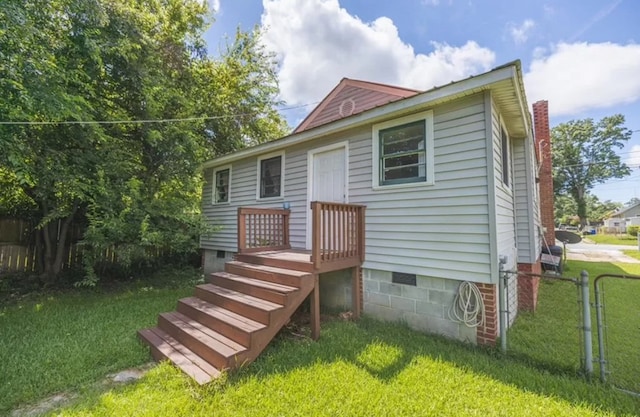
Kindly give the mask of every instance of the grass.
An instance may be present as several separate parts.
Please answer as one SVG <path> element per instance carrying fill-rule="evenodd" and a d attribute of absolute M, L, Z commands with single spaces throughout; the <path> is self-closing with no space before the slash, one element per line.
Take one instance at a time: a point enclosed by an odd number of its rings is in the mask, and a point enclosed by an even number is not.
<path fill-rule="evenodd" d="M 419 416 L 503 415 L 508 416 L 583 416 L 632 415 L 640 411 L 640 400 L 597 384 L 591 384 L 566 374 L 537 370 L 515 359 L 503 357 L 495 353 L 412 331 L 402 325 L 388 324 L 365 318 L 357 323 L 337 321 L 324 323 L 321 339 L 317 342 L 281 337 L 252 365 L 229 377 L 226 381 L 207 387 L 198 387 L 174 368 L 165 364 L 155 368 L 142 380 L 136 383 L 107 391 L 96 391 L 84 396 L 80 402 L 58 413 L 62 416 L 106 416 L 123 414 L 142 416 L 253 416 L 368 416 L 372 415 Z"/>
<path fill-rule="evenodd" d="M 598 234 L 594 235 L 589 235 L 584 237 L 596 243 L 604 244 L 619 245 L 627 245 L 636 246 L 638 241 L 637 237 L 626 234 L 621 234 L 617 235 L 613 234 Z"/>
<path fill-rule="evenodd" d="M 108 288 L 83 289 L 32 296 L 0 309 L 0 380 L 0 414 L 20 404 L 37 400 L 55 392 L 80 388 L 111 372 L 144 363 L 149 360 L 149 353 L 136 339 L 136 330 L 151 325 L 156 321 L 158 312 L 174 309 L 177 299 L 193 291 L 193 280 L 200 278 L 197 271 L 186 269 L 182 273 L 175 271 L 162 271 L 146 280 Z"/>
<path fill-rule="evenodd" d="M 622 252 L 626 255 L 636 259 L 640 260 L 640 251 L 638 250 L 633 250 L 629 249 L 631 250 L 623 250 Z"/>
<path fill-rule="evenodd" d="M 509 331 L 508 340 L 510 349 L 517 354 L 527 358 L 541 367 L 562 369 L 568 372 L 575 372 L 581 368 L 582 346 L 580 331 L 581 320 L 577 289 L 573 283 L 550 280 L 542 280 L 540 286 L 538 310 L 534 314 L 528 313 L 520 314 L 513 329 Z M 608 369 L 612 373 L 607 377 L 609 381 L 622 388 L 640 392 L 640 361 L 637 355 L 637 348 L 640 344 L 640 306 L 637 301 L 640 290 L 640 281 L 624 280 L 605 278 L 599 282 L 602 284 L 606 331 Z M 640 264 L 621 264 L 568 261 L 564 276 L 578 277 L 583 269 L 589 272 L 591 297 L 593 306 L 594 294 L 593 282 L 600 274 L 640 275 Z M 593 350 L 594 356 L 598 357 L 595 311 L 592 307 Z M 597 362 L 594 366 L 596 377 L 599 371 Z"/>
<path fill-rule="evenodd" d="M 200 387 L 167 363 L 154 368 L 140 381 L 116 388 L 94 383 L 107 373 L 148 361 L 148 352 L 135 338 L 135 330 L 153 323 L 157 312 L 173 308 L 177 298 L 192 290 L 187 288 L 132 286 L 102 294 L 65 294 L 5 308 L 0 319 L 0 329 L 11 325 L 10 344 L 0 340 L 0 375 L 9 375 L 9 380 L 0 384 L 0 415 L 20 402 L 36 400 L 54 391 L 74 389 L 81 392 L 75 403 L 53 413 L 63 416 L 100 416 L 123 415 L 150 416 L 307 416 L 431 415 L 446 416 L 475 415 L 542 416 L 593 416 L 634 415 L 640 413 L 640 398 L 629 396 L 598 383 L 588 383 L 566 367 L 540 364 L 525 355 L 502 356 L 493 350 L 482 349 L 433 336 L 415 332 L 402 325 L 388 324 L 365 318 L 357 322 L 330 321 L 323 323 L 321 339 L 315 342 L 284 334 L 274 341 L 254 364 L 208 386 Z M 29 328 L 37 329 L 42 336 L 34 337 Z M 581 265 L 573 262 L 569 268 L 578 271 Z"/>

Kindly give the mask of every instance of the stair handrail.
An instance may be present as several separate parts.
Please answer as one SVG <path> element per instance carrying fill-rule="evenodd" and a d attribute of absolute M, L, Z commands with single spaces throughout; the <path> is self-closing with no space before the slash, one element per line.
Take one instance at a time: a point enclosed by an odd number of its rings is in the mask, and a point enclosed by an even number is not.
<path fill-rule="evenodd" d="M 365 205 L 316 201 L 312 201 L 311 205 L 312 215 L 312 248 L 311 261 L 316 269 L 321 269 L 321 264 L 329 262 L 340 262 L 346 266 L 350 264 L 361 264 L 365 260 Z"/>
<path fill-rule="evenodd" d="M 268 250 L 283 250 L 290 249 L 290 233 L 289 229 L 290 209 L 247 207 L 238 207 L 238 214 L 237 239 L 238 249 L 238 253 L 244 253 Z"/>

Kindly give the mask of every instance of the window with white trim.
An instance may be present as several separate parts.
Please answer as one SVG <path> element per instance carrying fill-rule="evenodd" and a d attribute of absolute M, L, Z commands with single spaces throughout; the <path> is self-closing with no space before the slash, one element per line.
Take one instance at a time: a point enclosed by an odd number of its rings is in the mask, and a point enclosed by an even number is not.
<path fill-rule="evenodd" d="M 229 203 L 231 176 L 231 167 L 223 167 L 214 170 L 213 175 L 213 204 Z"/>
<path fill-rule="evenodd" d="M 257 198 L 261 199 L 283 197 L 283 154 L 279 154 L 277 155 L 268 155 L 258 159 L 258 186 L 259 190 Z"/>
<path fill-rule="evenodd" d="M 374 187 L 432 184 L 434 180 L 433 155 L 433 121 L 432 112 L 430 111 L 375 125 L 373 129 L 374 179 Z"/>

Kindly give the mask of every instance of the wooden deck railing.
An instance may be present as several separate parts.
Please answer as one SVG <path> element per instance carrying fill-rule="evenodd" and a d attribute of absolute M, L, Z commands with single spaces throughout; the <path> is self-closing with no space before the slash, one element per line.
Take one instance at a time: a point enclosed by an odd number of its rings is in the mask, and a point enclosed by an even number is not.
<path fill-rule="evenodd" d="M 316 270 L 321 270 L 324 263 L 329 263 L 346 268 L 359 265 L 364 261 L 364 251 L 365 236 L 364 232 L 365 218 L 365 206 L 330 202 L 311 202 L 312 214 L 312 251 L 311 260 Z"/>
<path fill-rule="evenodd" d="M 238 253 L 254 252 L 268 250 L 281 250 L 290 249 L 289 228 L 289 222 L 290 210 L 280 209 L 250 208 L 241 208 L 238 208 Z"/>

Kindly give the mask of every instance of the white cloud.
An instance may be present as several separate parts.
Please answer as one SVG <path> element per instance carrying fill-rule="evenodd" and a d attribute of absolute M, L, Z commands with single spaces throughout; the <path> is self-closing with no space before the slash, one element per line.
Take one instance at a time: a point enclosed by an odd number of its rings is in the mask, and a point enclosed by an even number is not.
<path fill-rule="evenodd" d="M 440 4 L 440 0 L 422 0 L 422 4 L 430 6 L 437 6 Z"/>
<path fill-rule="evenodd" d="M 535 26 L 535 22 L 531 19 L 527 19 L 522 22 L 522 24 L 518 25 L 512 23 L 507 26 L 510 35 L 514 42 L 519 45 L 525 43 L 528 39 L 531 31 Z"/>
<path fill-rule="evenodd" d="M 427 54 L 416 54 L 412 46 L 402 41 L 392 20 L 386 17 L 380 17 L 372 22 L 364 22 L 341 8 L 337 0 L 309 0 L 302 2 L 294 0 L 263 0 L 262 24 L 265 29 L 263 41 L 267 49 L 274 52 L 279 65 L 279 75 L 282 98 L 291 104 L 309 103 L 322 98 L 344 77 L 374 81 L 419 89 L 427 89 L 488 70 L 495 63 L 495 53 L 471 40 L 461 46 L 452 46 L 443 43 L 431 42 L 433 51 Z"/>
<path fill-rule="evenodd" d="M 633 169 L 639 168 L 640 166 L 640 145 L 633 145 L 626 160 L 624 161 L 627 165 Z"/>
<path fill-rule="evenodd" d="M 210 10 L 211 10 L 216 13 L 220 10 L 220 0 L 209 0 L 209 2 Z"/>
<path fill-rule="evenodd" d="M 640 99 L 640 44 L 622 45 L 610 42 L 605 43 L 562 43 L 552 46 L 544 56 L 535 56 L 525 77 L 527 95 L 530 103 L 543 99 L 549 100 L 549 109 L 552 116 L 577 114 L 586 110 L 630 103 Z"/>

